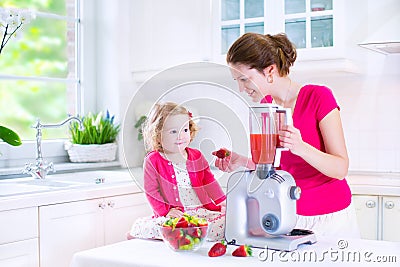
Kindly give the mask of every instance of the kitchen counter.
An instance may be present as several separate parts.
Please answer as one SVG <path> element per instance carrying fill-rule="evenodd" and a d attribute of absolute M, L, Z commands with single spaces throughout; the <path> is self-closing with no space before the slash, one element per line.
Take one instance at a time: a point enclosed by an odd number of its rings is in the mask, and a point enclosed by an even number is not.
<path fill-rule="evenodd" d="M 348 177 L 346 178 L 348 182 L 353 194 L 373 195 L 390 196 L 400 196 L 400 173 L 384 173 L 358 172 L 356 173 L 350 173 Z"/>
<path fill-rule="evenodd" d="M 0 180 L 0 211 L 7 210 L 31 207 L 35 207 L 66 202 L 84 200 L 104 197 L 106 195 L 122 195 L 142 192 L 135 182 L 130 172 L 126 169 L 118 169 L 116 170 L 82 171 L 73 173 L 56 174 L 49 175 L 47 179 L 41 180 L 30 178 L 20 178 Z M 141 168 L 131 169 L 133 175 L 141 175 Z M 96 184 L 96 179 L 103 179 L 98 182 Z"/>
<path fill-rule="evenodd" d="M 231 256 L 232 251 L 237 247 L 228 245 L 227 252 L 224 256 L 212 258 L 207 255 L 209 249 L 214 243 L 206 242 L 197 252 L 174 252 L 168 248 L 162 241 L 154 240 L 147 240 L 135 239 L 97 248 L 79 252 L 75 254 L 70 267 L 131 267 L 138 266 L 142 267 L 149 266 L 171 267 L 182 266 L 204 267 L 205 266 L 238 266 L 242 267 L 261 266 L 279 266 L 289 263 L 298 266 L 309 266 L 313 263 L 318 263 L 324 266 L 328 265 L 343 266 L 394 266 L 400 262 L 400 242 L 377 241 L 356 239 L 342 240 L 323 238 L 313 245 L 303 245 L 297 250 L 290 252 L 284 252 L 262 249 L 254 249 L 253 253 L 253 257 L 241 258 Z"/>
<path fill-rule="evenodd" d="M 119 195 L 143 192 L 140 187 L 138 187 L 133 178 L 143 176 L 143 171 L 141 167 L 129 169 L 124 169 L 74 172 L 69 173 L 49 175 L 46 181 L 35 181 L 36 183 L 49 181 L 64 182 L 72 182 L 71 186 L 60 187 L 58 186 L 44 186 L 42 190 L 36 190 L 24 193 L 23 189 L 31 189 L 25 186 L 20 193 L 13 194 L 7 193 L 7 188 L 24 181 L 32 181 L 32 178 L 21 178 L 0 180 L 0 211 L 14 209 L 30 207 L 35 207 L 52 204 L 96 198 L 102 197 L 106 194 Z M 347 179 L 353 194 L 379 195 L 384 196 L 388 195 L 395 196 L 400 196 L 400 174 L 396 173 L 350 173 Z M 105 178 L 105 182 L 97 184 L 93 181 L 97 178 Z M 220 171 L 216 170 L 216 177 L 221 177 Z M 224 189 L 225 177 L 220 182 Z M 38 188 L 38 184 L 31 184 L 30 187 Z"/>

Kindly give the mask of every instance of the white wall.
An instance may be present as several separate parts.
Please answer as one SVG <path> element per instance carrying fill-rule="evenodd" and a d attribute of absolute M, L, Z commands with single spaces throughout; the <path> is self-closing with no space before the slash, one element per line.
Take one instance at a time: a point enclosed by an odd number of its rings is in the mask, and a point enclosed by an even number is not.
<path fill-rule="evenodd" d="M 369 0 L 358 6 L 366 11 L 367 17 L 355 6 L 356 2 L 352 1 L 345 4 L 349 7 L 348 18 L 346 44 L 349 50 L 347 56 L 359 69 L 360 73 L 345 74 L 341 73 L 327 73 L 316 70 L 307 74 L 302 73 L 299 81 L 323 84 L 329 86 L 334 92 L 341 107 L 341 113 L 350 160 L 350 170 L 359 171 L 400 172 L 400 107 L 399 103 L 400 95 L 400 54 L 385 55 L 359 47 L 357 44 L 376 40 L 399 41 L 400 15 L 400 1 L 394 0 L 385 0 L 379 1 Z"/>
<path fill-rule="evenodd" d="M 211 25 L 209 1 L 194 0 L 186 1 L 171 0 L 167 1 L 157 0 L 124 0 L 116 2 L 117 8 L 110 8 L 110 1 L 100 0 L 99 5 L 104 4 L 107 8 L 99 8 L 104 25 L 98 29 L 98 41 L 100 45 L 98 81 L 98 89 L 105 94 L 99 98 L 99 105 L 119 108 L 120 115 L 128 111 L 124 137 L 124 142 L 128 143 L 129 166 L 141 165 L 143 147 L 136 140 L 136 132 L 132 126 L 136 119 L 135 110 L 146 101 L 146 94 L 152 91 L 152 95 L 160 95 L 163 85 L 146 89 L 143 95 L 137 94 L 140 85 L 146 78 L 167 66 L 210 58 L 212 46 L 209 33 Z M 358 74 L 332 73 L 315 70 L 301 74 L 300 82 L 325 84 L 333 90 L 341 107 L 341 112 L 350 158 L 350 170 L 400 172 L 400 106 L 397 102 L 400 96 L 400 55 L 387 56 L 361 48 L 356 45 L 386 26 L 385 22 L 400 13 L 400 0 L 363 1 L 355 0 L 348 3 L 347 19 L 346 45 L 349 49 L 347 54 L 350 60 L 358 66 L 361 72 Z M 210 108 L 197 103 L 197 111 L 201 115 L 217 109 L 215 105 Z M 222 75 L 223 82 L 236 89 L 229 75 Z M 196 78 L 196 71 L 185 73 L 184 81 Z M 133 106 L 129 104 L 135 95 L 137 101 Z M 359 9 L 354 6 L 360 4 L 364 7 Z M 367 13 L 368 17 L 364 17 L 362 12 Z M 397 31 L 399 27 L 389 30 Z M 202 145 L 210 147 L 207 142 Z M 169 84 L 161 82 L 165 87 Z M 215 74 L 211 69 L 210 75 Z M 107 25 L 108 18 L 111 25 Z M 387 10 L 388 5 L 392 8 Z"/>

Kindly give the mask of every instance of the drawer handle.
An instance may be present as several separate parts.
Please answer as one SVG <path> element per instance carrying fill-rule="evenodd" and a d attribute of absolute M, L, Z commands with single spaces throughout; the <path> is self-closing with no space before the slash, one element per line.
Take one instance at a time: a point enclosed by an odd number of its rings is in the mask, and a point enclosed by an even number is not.
<path fill-rule="evenodd" d="M 387 209 L 391 209 L 394 208 L 394 202 L 392 201 L 387 201 L 386 203 L 385 201 L 385 206 Z"/>
<path fill-rule="evenodd" d="M 112 208 L 115 206 L 115 203 L 110 201 L 109 203 L 108 201 L 108 206 Z"/>
<path fill-rule="evenodd" d="M 99 208 L 104 209 L 105 209 L 106 205 L 103 203 L 99 203 L 98 206 Z"/>
<path fill-rule="evenodd" d="M 376 205 L 375 201 L 370 200 L 366 202 L 366 206 L 369 208 L 374 208 Z"/>

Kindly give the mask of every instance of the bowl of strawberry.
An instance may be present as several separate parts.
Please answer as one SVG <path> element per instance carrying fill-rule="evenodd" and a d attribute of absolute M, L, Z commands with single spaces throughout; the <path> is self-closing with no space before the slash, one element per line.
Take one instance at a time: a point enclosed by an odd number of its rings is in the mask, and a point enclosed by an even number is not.
<path fill-rule="evenodd" d="M 160 230 L 164 243 L 170 248 L 174 251 L 194 251 L 198 250 L 206 239 L 207 235 L 208 227 L 208 223 L 206 219 L 193 216 L 189 215 L 185 213 L 182 217 L 176 218 L 170 218 L 165 221 L 161 227 Z"/>

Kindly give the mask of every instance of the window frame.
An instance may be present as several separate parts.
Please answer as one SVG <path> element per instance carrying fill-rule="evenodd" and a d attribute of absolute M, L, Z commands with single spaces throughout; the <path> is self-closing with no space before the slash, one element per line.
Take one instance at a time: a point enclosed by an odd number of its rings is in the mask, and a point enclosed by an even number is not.
<path fill-rule="evenodd" d="M 37 16 L 63 20 L 76 23 L 75 42 L 75 66 L 76 76 L 73 78 L 57 78 L 38 76 L 0 75 L 0 80 L 20 80 L 37 81 L 71 83 L 75 83 L 76 100 L 75 107 L 76 114 L 84 114 L 84 110 L 94 110 L 96 102 L 96 91 L 95 87 L 96 81 L 96 65 L 94 60 L 95 56 L 95 6 L 95 0 L 75 0 L 75 13 L 74 17 L 65 16 L 44 12 L 36 12 Z M 3 142 L 0 142 L 0 179 L 8 176 L 21 175 L 25 163 L 34 163 L 37 156 L 36 140 L 34 140 L 24 141 L 22 145 L 17 147 L 13 147 Z M 52 140 L 42 140 L 42 151 L 44 160 L 51 162 L 56 163 L 56 170 L 66 170 L 78 168 L 85 168 L 94 164 L 69 164 L 67 153 L 64 148 L 65 139 L 54 139 Z M 82 23 L 83 19 L 85 21 L 84 28 Z"/>
<path fill-rule="evenodd" d="M 249 18 L 245 18 L 245 0 L 240 0 L 239 7 L 240 8 L 239 13 L 240 11 L 239 19 L 229 20 L 223 21 L 221 17 L 222 4 L 222 0 L 213 1 L 212 6 L 214 25 L 216 25 L 213 37 L 215 41 L 215 47 L 218 48 L 214 50 L 214 58 L 219 62 L 225 62 L 226 53 L 222 53 L 221 36 L 221 30 L 223 26 L 239 25 L 239 37 L 245 33 L 245 24 L 258 23 L 262 22 L 264 25 L 264 33 L 273 30 L 269 28 L 270 23 L 269 22 L 271 14 L 268 13 L 268 8 L 266 7 L 270 4 L 269 1 L 271 0 L 263 0 L 264 8 L 263 12 L 264 16 L 262 17 Z"/>
<path fill-rule="evenodd" d="M 285 32 L 285 20 L 303 17 L 306 19 L 306 40 L 307 44 L 305 48 L 298 48 L 298 62 L 302 61 L 334 59 L 342 58 L 346 51 L 344 36 L 339 33 L 344 31 L 346 26 L 341 15 L 346 12 L 345 5 L 340 1 L 332 1 L 332 9 L 328 9 L 323 11 L 311 11 L 311 0 L 305 0 L 306 6 L 306 12 L 302 13 L 285 14 L 285 1 L 264 0 L 264 33 L 277 34 L 275 33 Z M 322 17 L 324 16 L 332 16 L 332 26 L 333 46 L 319 47 L 311 47 L 311 19 L 315 17 Z M 226 62 L 226 54 L 221 54 L 221 29 L 222 25 L 221 14 L 221 0 L 216 1 L 212 1 L 212 6 L 213 30 L 212 36 L 213 40 L 213 60 L 225 64 Z M 241 15 L 240 18 L 244 18 L 244 0 L 240 0 Z M 346 69 L 354 69 L 352 66 L 348 67 L 348 63 L 341 61 L 340 66 L 344 65 Z M 240 35 L 244 34 L 244 25 L 240 24 Z M 235 20 L 241 23 L 245 21 L 239 20 Z M 247 22 L 252 22 L 250 18 Z"/>

